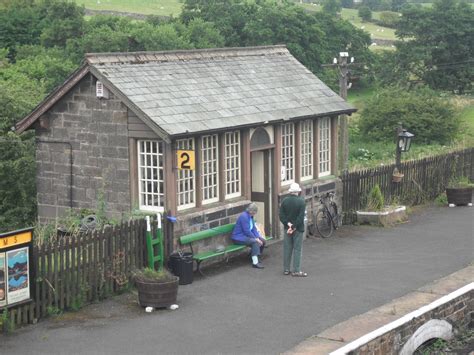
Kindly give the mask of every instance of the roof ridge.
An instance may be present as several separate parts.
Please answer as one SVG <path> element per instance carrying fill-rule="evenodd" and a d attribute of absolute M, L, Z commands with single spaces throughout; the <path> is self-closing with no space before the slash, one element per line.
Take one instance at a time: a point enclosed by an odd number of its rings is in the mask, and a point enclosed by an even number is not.
<path fill-rule="evenodd" d="M 279 45 L 244 47 L 210 48 L 187 50 L 161 51 L 122 52 L 98 53 L 85 53 L 85 61 L 89 64 L 93 65 L 100 64 L 122 64 L 127 63 L 136 64 L 150 62 L 160 62 L 181 61 L 201 59 L 220 58 L 247 56 L 259 56 L 273 54 L 288 54 L 289 52 L 284 44 Z"/>

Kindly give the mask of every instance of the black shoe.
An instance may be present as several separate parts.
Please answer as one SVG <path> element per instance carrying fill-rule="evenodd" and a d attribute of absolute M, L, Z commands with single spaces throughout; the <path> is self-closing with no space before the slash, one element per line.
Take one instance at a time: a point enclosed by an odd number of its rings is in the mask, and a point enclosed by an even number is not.
<path fill-rule="evenodd" d="M 252 267 L 255 268 L 260 269 L 264 269 L 264 266 L 260 263 L 256 263 L 258 264 L 252 264 Z"/>

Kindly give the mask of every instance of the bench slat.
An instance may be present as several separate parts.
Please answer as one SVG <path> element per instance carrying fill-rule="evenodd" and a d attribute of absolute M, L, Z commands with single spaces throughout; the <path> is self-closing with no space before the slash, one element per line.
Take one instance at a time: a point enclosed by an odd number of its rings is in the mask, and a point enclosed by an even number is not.
<path fill-rule="evenodd" d="M 225 255 L 223 254 L 239 251 L 245 249 L 246 247 L 245 245 L 241 245 L 234 244 L 227 246 L 225 250 L 217 252 L 218 251 L 209 251 L 197 254 L 192 257 L 195 258 L 193 259 L 202 261 L 216 256 Z"/>
<path fill-rule="evenodd" d="M 179 240 L 181 245 L 189 244 L 193 242 L 201 240 L 220 235 L 224 234 L 228 234 L 232 232 L 235 225 L 235 223 L 231 223 L 233 224 L 228 224 L 209 229 L 186 235 L 180 237 Z"/>

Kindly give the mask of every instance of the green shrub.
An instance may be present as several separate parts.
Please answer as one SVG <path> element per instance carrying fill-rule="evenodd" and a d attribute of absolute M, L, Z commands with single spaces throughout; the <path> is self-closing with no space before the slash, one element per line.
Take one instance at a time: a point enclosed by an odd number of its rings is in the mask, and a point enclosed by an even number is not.
<path fill-rule="evenodd" d="M 449 182 L 448 187 L 451 188 L 463 188 L 474 187 L 474 183 L 470 182 L 469 178 L 466 176 L 461 176 L 459 177 L 452 177 Z"/>
<path fill-rule="evenodd" d="M 367 22 L 371 20 L 372 18 L 372 12 L 369 7 L 364 5 L 364 6 L 359 7 L 358 12 L 358 16 L 361 17 L 362 21 L 366 21 Z"/>
<path fill-rule="evenodd" d="M 4 309 L 2 313 L 0 315 L 0 333 L 2 333 L 2 332 L 6 334 L 11 333 L 15 328 L 15 324 L 13 319 L 11 319 L 9 313 L 7 309 Z"/>
<path fill-rule="evenodd" d="M 435 92 L 426 88 L 420 88 L 412 90 L 396 87 L 389 87 L 380 91 L 367 101 L 366 105 L 361 114 L 359 125 L 360 132 L 370 140 L 383 141 L 394 141 L 395 135 L 395 128 L 401 123 L 407 130 L 415 135 L 415 144 L 431 144 L 435 143 L 446 144 L 453 140 L 459 132 L 460 121 L 454 106 L 446 99 L 442 98 Z"/>
<path fill-rule="evenodd" d="M 161 282 L 172 281 L 176 279 L 177 278 L 173 275 L 167 270 L 163 268 L 159 270 L 155 270 L 147 267 L 134 272 L 133 275 L 134 280 L 138 280 L 146 282 L 154 282 L 156 281 Z"/>
<path fill-rule="evenodd" d="M 367 201 L 367 210 L 372 211 L 379 211 L 383 210 L 384 206 L 384 198 L 378 184 L 377 184 L 370 190 L 369 195 Z"/>
<path fill-rule="evenodd" d="M 386 27 L 395 28 L 399 20 L 399 13 L 390 11 L 384 11 L 379 14 L 379 18 L 376 22 L 378 25 Z"/>
<path fill-rule="evenodd" d="M 448 203 L 447 196 L 445 192 L 443 192 L 435 198 L 435 204 L 438 206 L 446 206 Z"/>

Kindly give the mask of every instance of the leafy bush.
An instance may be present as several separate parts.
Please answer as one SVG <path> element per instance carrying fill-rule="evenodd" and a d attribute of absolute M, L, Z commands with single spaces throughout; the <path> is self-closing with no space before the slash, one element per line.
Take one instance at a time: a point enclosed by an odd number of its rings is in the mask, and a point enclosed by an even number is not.
<path fill-rule="evenodd" d="M 379 211 L 383 210 L 384 206 L 384 198 L 378 184 L 376 184 L 370 191 L 367 200 L 367 210 L 372 211 Z"/>
<path fill-rule="evenodd" d="M 388 11 L 384 11 L 379 14 L 379 19 L 375 21 L 378 25 L 386 27 L 395 28 L 398 22 L 400 17 L 398 13 L 396 12 Z"/>
<path fill-rule="evenodd" d="M 443 192 L 435 198 L 435 204 L 438 206 L 446 206 L 448 203 L 447 196 L 445 192 Z"/>
<path fill-rule="evenodd" d="M 459 116 L 451 103 L 447 100 L 440 97 L 432 90 L 425 88 L 421 88 L 409 91 L 398 87 L 392 87 L 381 90 L 369 100 L 361 113 L 359 127 L 362 134 L 372 140 L 381 141 L 393 141 L 395 137 L 395 128 L 401 123 L 407 130 L 415 135 L 415 141 L 419 144 L 430 144 L 434 143 L 445 144 L 454 139 L 458 133 L 460 125 Z"/>
<path fill-rule="evenodd" d="M 358 16 L 364 21 L 370 21 L 372 18 L 372 12 L 368 6 L 361 6 L 358 10 Z"/>
<path fill-rule="evenodd" d="M 359 148 L 354 152 L 353 152 L 352 156 L 355 160 L 362 161 L 366 161 L 374 159 L 375 153 L 369 151 L 368 149 L 364 148 Z"/>
<path fill-rule="evenodd" d="M 455 177 L 453 176 L 450 180 L 448 184 L 448 188 L 465 188 L 474 187 L 474 183 L 470 182 L 469 178 L 466 176 Z"/>
<path fill-rule="evenodd" d="M 33 224 L 36 217 L 36 190 L 35 177 L 36 171 L 34 151 L 34 141 L 26 136 L 21 138 L 11 132 L 8 134 L 0 137 L 0 232 L 23 228 Z"/>
<path fill-rule="evenodd" d="M 173 281 L 177 278 L 169 272 L 169 271 L 165 269 L 155 270 L 147 267 L 134 272 L 133 275 L 134 280 L 137 280 L 145 282 L 162 282 Z"/>

